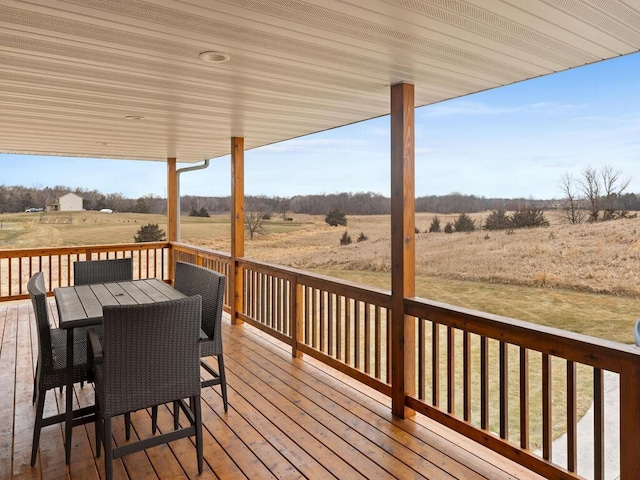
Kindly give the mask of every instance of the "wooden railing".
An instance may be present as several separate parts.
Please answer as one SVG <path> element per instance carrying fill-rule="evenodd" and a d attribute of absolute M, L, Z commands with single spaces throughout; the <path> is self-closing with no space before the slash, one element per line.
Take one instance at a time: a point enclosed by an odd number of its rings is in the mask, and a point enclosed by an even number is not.
<path fill-rule="evenodd" d="M 46 288 L 50 294 L 55 287 L 73 285 L 73 262 L 80 260 L 132 257 L 134 265 L 134 278 L 147 278 L 156 277 L 168 281 L 168 265 L 170 244 L 166 242 L 143 243 L 74 247 L 62 247 L 31 249 L 20 249 L 0 250 L 0 301 L 12 300 L 28 298 L 26 286 L 29 279 L 34 273 L 40 271 L 44 272 Z"/>
<path fill-rule="evenodd" d="M 593 471 L 584 473 L 598 480 L 619 472 L 605 472 L 605 457 L 612 446 L 605 444 L 604 418 L 619 409 L 619 470 L 622 480 L 635 477 L 640 452 L 640 349 L 560 330 L 417 298 L 407 298 L 400 318 L 415 330 L 415 390 L 404 396 L 406 406 L 447 426 L 548 478 L 580 478 L 576 472 L 582 457 L 593 458 Z M 235 265 L 242 274 L 242 303 L 237 318 L 291 345 L 293 355 L 306 354 L 390 396 L 392 391 L 390 370 L 392 313 L 390 292 L 358 285 L 311 273 L 242 258 Z M 15 286 L 0 295 L 3 300 L 24 298 L 24 285 L 32 272 L 43 269 L 49 272 L 49 288 L 71 282 L 71 264 L 75 259 L 135 256 L 138 277 L 157 276 L 167 280 L 164 273 L 173 271 L 167 259 L 196 263 L 229 276 L 232 265 L 228 254 L 181 244 L 160 243 L 77 248 L 0 251 L 1 288 L 5 288 L 9 277 Z M 589 450 L 578 450 L 577 423 L 587 406 L 593 404 L 594 426 Z M 619 390 L 612 405 L 604 401 L 605 377 L 618 380 Z M 568 438 L 563 452 L 554 451 L 553 439 L 565 431 Z M 231 286 L 227 285 L 225 307 L 228 311 Z M 566 460 L 554 462 L 560 453 Z"/>
<path fill-rule="evenodd" d="M 407 397 L 407 406 L 442 423 L 536 472 L 548 478 L 575 478 L 580 459 L 593 459 L 593 471 L 584 473 L 594 479 L 615 478 L 622 471 L 622 478 L 633 478 L 630 472 L 637 472 L 638 459 L 634 452 L 640 440 L 638 406 L 640 402 L 640 349 L 630 346 L 507 318 L 420 299 L 405 299 L 405 314 L 415 318 L 417 351 L 416 360 L 417 384 L 416 395 Z M 604 419 L 607 408 L 613 416 L 619 406 L 620 471 L 605 472 L 605 457 L 608 448 L 616 449 L 615 445 L 605 445 Z M 588 399 L 594 410 L 593 434 L 592 449 L 578 451 L 578 392 L 585 396 L 584 389 L 591 389 Z M 618 380 L 620 393 L 616 396 L 617 405 L 604 403 L 604 372 L 610 372 L 611 382 Z M 554 426 L 567 434 L 566 451 L 553 452 Z M 536 404 L 541 432 L 532 432 L 530 428 Z M 537 435 L 541 437 L 540 454 L 534 454 L 530 438 Z M 552 462 L 555 454 L 567 459 L 561 466 Z M 554 421 L 554 415 L 564 418 L 561 422 Z M 496 418 L 489 417 L 493 410 Z"/>
<path fill-rule="evenodd" d="M 390 296 L 387 292 L 297 270 L 241 258 L 238 262 L 243 272 L 243 308 L 239 318 L 292 346 L 294 351 L 307 354 L 390 396 L 389 346 Z"/>

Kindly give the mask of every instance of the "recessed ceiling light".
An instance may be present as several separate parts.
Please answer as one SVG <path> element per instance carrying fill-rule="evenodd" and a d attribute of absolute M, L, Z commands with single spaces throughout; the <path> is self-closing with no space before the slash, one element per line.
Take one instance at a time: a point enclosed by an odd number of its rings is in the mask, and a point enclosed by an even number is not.
<path fill-rule="evenodd" d="M 128 116 L 124 116 L 125 120 L 136 121 L 143 120 L 146 118 L 143 116 L 139 116 L 132 115 Z"/>
<path fill-rule="evenodd" d="M 230 60 L 230 55 L 222 52 L 214 51 L 206 51 L 199 54 L 200 59 L 206 62 L 215 63 L 222 63 L 226 62 Z"/>

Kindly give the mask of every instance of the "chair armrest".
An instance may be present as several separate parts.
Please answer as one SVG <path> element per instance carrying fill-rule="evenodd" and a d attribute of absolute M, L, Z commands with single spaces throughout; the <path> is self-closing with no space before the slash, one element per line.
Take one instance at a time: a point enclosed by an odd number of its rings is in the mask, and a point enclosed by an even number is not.
<path fill-rule="evenodd" d="M 88 331 L 88 335 L 89 351 L 89 366 L 91 367 L 95 364 L 100 364 L 103 360 L 103 352 L 101 343 L 98 335 L 96 331 L 91 327 Z"/>

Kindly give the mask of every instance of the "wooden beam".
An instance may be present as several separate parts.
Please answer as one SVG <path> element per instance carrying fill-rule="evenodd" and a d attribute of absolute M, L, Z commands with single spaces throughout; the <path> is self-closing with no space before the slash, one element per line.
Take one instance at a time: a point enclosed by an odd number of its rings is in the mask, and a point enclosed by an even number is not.
<path fill-rule="evenodd" d="M 167 214 L 166 218 L 167 222 L 167 240 L 170 242 L 177 242 L 178 225 L 179 219 L 178 205 L 177 182 L 176 158 L 167 158 Z M 172 285 L 174 280 L 174 260 L 173 249 L 169 249 L 168 268 L 168 277 Z"/>
<path fill-rule="evenodd" d="M 415 323 L 413 318 L 404 317 L 404 298 L 415 296 L 415 161 L 414 88 L 412 84 L 401 83 L 391 86 L 391 255 L 392 287 L 391 377 L 392 391 L 392 413 L 402 418 L 413 415 L 413 411 L 405 406 L 406 395 L 415 395 Z"/>
<path fill-rule="evenodd" d="M 238 137 L 231 137 L 231 197 L 232 209 L 231 232 L 231 256 L 230 281 L 232 297 L 230 300 L 230 313 L 233 324 L 241 324 L 243 323 L 238 314 L 242 312 L 243 296 L 243 282 L 242 270 L 238 263 L 237 259 L 244 256 L 244 138 Z"/>

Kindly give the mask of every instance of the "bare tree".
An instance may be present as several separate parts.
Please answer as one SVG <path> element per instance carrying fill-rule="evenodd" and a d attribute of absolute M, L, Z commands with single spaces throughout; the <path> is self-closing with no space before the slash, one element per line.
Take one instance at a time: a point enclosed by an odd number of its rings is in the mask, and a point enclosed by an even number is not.
<path fill-rule="evenodd" d="M 617 215 L 624 216 L 624 212 L 617 210 L 619 197 L 623 194 L 626 189 L 631 182 L 630 178 L 623 180 L 621 178 L 622 172 L 619 170 L 614 170 L 609 164 L 601 169 L 603 204 L 603 220 L 610 220 L 616 218 Z"/>
<path fill-rule="evenodd" d="M 589 166 L 582 173 L 582 178 L 578 180 L 579 187 L 589 202 L 591 210 L 589 217 L 589 222 L 597 222 L 599 215 L 599 205 L 601 188 L 600 179 L 596 171 L 593 167 Z"/>
<path fill-rule="evenodd" d="M 245 210 L 244 223 L 246 231 L 249 233 L 250 239 L 254 239 L 254 234 L 264 234 L 264 223 L 267 219 L 266 210 L 261 205 L 245 202 Z"/>
<path fill-rule="evenodd" d="M 566 199 L 565 211 L 567 220 L 572 224 L 578 224 L 583 222 L 585 214 L 580 205 L 580 200 L 577 192 L 575 189 L 575 182 L 573 176 L 568 173 L 564 173 L 561 178 L 561 189 Z"/>

